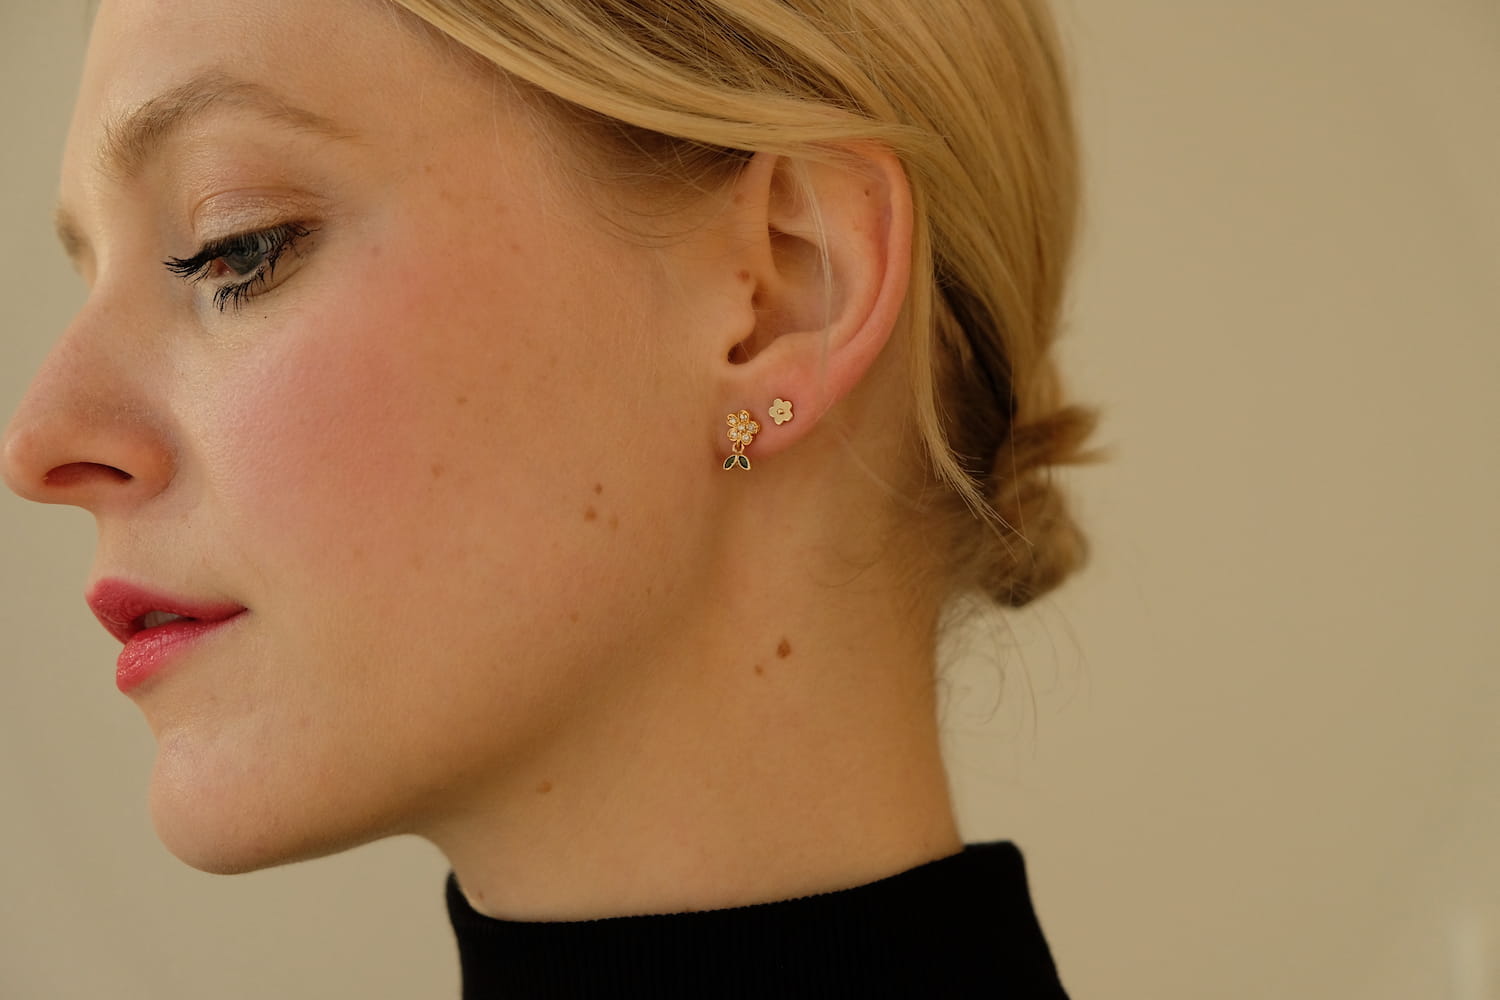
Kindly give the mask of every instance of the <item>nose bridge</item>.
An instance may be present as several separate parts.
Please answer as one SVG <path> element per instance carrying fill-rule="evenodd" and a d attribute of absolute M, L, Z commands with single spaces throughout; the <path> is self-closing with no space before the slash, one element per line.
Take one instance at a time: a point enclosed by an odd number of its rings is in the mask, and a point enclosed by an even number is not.
<path fill-rule="evenodd" d="M 129 350 L 129 336 L 112 338 L 97 304 L 87 304 L 47 356 L 6 428 L 0 447 L 0 470 L 8 487 L 19 495 L 38 502 L 72 504 L 100 513 L 105 509 L 141 501 L 163 490 L 174 475 L 172 448 L 164 431 L 168 417 L 150 392 L 149 359 L 144 352 Z"/>

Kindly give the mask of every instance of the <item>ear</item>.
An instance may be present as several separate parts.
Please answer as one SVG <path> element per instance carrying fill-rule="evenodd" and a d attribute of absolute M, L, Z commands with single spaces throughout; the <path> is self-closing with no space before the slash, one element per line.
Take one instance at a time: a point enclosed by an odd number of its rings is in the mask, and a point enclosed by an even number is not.
<path fill-rule="evenodd" d="M 819 425 L 827 413 L 859 383 L 888 343 L 902 313 L 910 279 L 913 218 L 909 183 L 898 159 L 882 145 L 863 143 L 838 147 L 829 159 L 814 161 L 764 153 L 756 154 L 737 177 L 734 198 L 737 231 L 750 237 L 739 249 L 740 259 L 753 279 L 739 286 L 754 324 L 749 334 L 722 346 L 723 402 L 727 412 L 750 409 L 762 428 L 753 446 L 756 456 L 771 455 L 793 444 Z M 766 413 L 776 398 L 793 402 L 793 419 L 777 426 Z"/>

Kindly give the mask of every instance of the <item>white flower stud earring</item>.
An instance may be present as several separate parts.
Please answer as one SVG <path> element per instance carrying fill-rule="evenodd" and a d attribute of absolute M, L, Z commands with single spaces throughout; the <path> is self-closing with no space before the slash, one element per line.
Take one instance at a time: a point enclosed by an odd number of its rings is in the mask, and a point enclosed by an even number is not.
<path fill-rule="evenodd" d="M 769 408 L 769 415 L 774 421 L 779 426 L 793 419 L 792 402 L 777 397 Z"/>

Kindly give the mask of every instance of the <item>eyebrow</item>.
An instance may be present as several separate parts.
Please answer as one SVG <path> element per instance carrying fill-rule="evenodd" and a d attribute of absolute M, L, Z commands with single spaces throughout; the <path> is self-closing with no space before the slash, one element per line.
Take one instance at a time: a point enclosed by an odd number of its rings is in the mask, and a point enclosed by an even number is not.
<path fill-rule="evenodd" d="M 101 169 L 114 179 L 127 180 L 135 176 L 161 151 L 175 134 L 210 111 L 226 108 L 248 111 L 294 130 L 333 139 L 344 140 L 356 138 L 356 133 L 319 114 L 297 107 L 266 85 L 211 71 L 164 91 L 106 121 L 96 159 Z M 60 204 L 53 215 L 58 238 L 69 257 L 76 260 L 88 250 L 88 244 L 78 224 L 66 208 Z"/>

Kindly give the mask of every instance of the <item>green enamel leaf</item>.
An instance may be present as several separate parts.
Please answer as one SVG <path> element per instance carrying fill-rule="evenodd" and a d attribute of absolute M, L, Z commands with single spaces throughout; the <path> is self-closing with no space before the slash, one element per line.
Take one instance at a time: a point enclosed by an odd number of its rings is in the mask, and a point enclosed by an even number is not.
<path fill-rule="evenodd" d="M 751 469 L 751 464 L 747 456 L 742 454 L 736 456 L 740 468 L 747 471 Z"/>
<path fill-rule="evenodd" d="M 732 455 L 725 459 L 723 466 L 723 470 L 730 470 L 736 463 L 738 456 Z"/>

